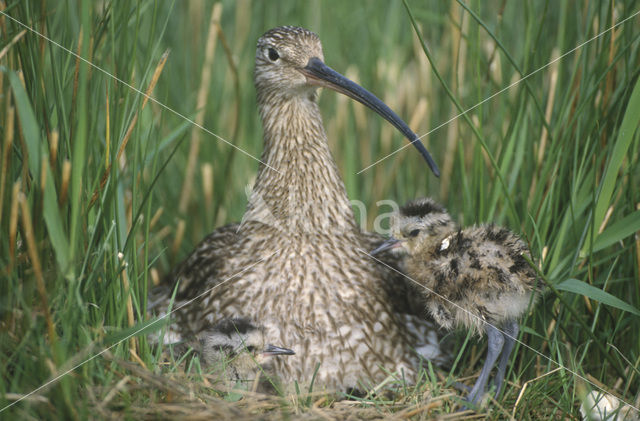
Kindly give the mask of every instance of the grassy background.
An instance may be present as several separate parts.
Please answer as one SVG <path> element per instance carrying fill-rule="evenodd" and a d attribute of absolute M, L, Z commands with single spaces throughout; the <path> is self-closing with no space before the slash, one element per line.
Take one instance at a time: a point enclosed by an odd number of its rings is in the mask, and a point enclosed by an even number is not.
<path fill-rule="evenodd" d="M 247 200 L 245 189 L 255 178 L 257 162 L 186 121 L 185 116 L 257 157 L 261 153 L 261 132 L 252 80 L 255 41 L 266 29 L 287 23 L 306 27 L 321 35 L 327 64 L 376 93 L 423 135 L 640 9 L 639 1 L 582 2 L 430 1 L 387 2 L 301 1 L 141 2 L 3 1 L 1 10 L 100 67 L 94 68 L 4 16 L 0 16 L 0 279 L 0 408 L 111 344 L 143 322 L 147 288 L 219 224 L 240 220 Z M 640 351 L 640 182 L 638 121 L 640 117 L 640 20 L 637 16 L 423 138 L 442 170 L 442 178 L 434 178 L 416 153 L 408 148 L 360 174 L 356 173 L 406 142 L 387 124 L 360 105 L 332 92 L 323 92 L 320 101 L 328 136 L 350 196 L 368 205 L 363 221 L 370 230 L 375 216 L 390 209 L 376 202 L 387 198 L 399 202 L 429 194 L 443 202 L 462 224 L 495 221 L 521 233 L 528 241 L 550 289 L 524 323 L 522 341 L 618 396 L 638 404 Z M 198 400 L 168 386 L 175 367 L 158 367 L 158 356 L 141 336 L 112 348 L 113 359 L 98 357 L 3 413 L 24 416 L 81 418 L 140 411 L 176 401 L 222 407 L 205 395 L 234 400 L 214 393 L 201 375 L 181 379 L 181 384 L 197 383 Z M 525 347 L 518 346 L 507 378 L 511 381 L 491 417 L 577 416 L 580 394 L 592 387 Z M 484 346 L 460 336 L 460 362 L 451 374 L 456 378 L 478 373 Z M 374 414 L 426 407 L 425 388 L 449 384 L 434 377 L 392 406 L 378 402 Z M 309 413 L 309 402 L 285 398 L 270 409 Z M 148 101 L 131 87 L 150 93 L 158 102 Z M 519 404 L 516 399 L 526 381 L 531 379 Z M 416 419 L 433 413 L 423 409 L 412 414 Z M 138 366 L 165 374 L 156 378 Z M 114 361 L 133 360 L 137 367 Z M 447 412 L 447 403 L 433 410 Z"/>

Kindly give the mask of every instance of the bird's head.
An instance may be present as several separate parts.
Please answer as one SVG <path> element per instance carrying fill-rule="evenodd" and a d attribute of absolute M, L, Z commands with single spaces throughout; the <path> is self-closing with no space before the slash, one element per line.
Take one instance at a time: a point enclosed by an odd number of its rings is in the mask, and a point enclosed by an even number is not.
<path fill-rule="evenodd" d="M 254 80 L 258 94 L 258 102 L 262 108 L 285 104 L 282 100 L 295 98 L 315 101 L 317 87 L 325 87 L 346 95 L 370 108 L 396 127 L 419 151 L 435 175 L 439 177 L 439 171 L 433 159 L 418 137 L 398 115 L 373 94 L 329 67 L 325 64 L 321 42 L 316 34 L 303 28 L 288 26 L 273 28 L 264 34 L 258 41 L 257 46 Z"/>
<path fill-rule="evenodd" d="M 258 41 L 256 54 L 254 80 L 259 92 L 265 90 L 270 91 L 275 89 L 283 95 L 308 95 L 315 93 L 315 86 L 309 83 L 305 74 L 305 68 L 312 59 L 323 61 L 324 57 L 320 40 L 316 34 L 303 28 L 288 26 L 274 28 L 264 34 Z"/>
<path fill-rule="evenodd" d="M 409 202 L 401 208 L 394 218 L 392 224 L 392 237 L 370 253 L 373 254 L 392 249 L 398 253 L 412 255 L 424 248 L 432 246 L 456 230 L 457 226 L 443 206 L 430 198 L 423 198 Z"/>
<path fill-rule="evenodd" d="M 226 365 L 234 370 L 238 379 L 246 380 L 254 378 L 262 370 L 270 368 L 273 357 L 281 355 L 295 355 L 293 350 L 266 343 L 264 330 L 245 319 L 223 319 L 212 328 L 200 334 L 201 353 L 206 364 L 212 365 L 217 364 Z"/>

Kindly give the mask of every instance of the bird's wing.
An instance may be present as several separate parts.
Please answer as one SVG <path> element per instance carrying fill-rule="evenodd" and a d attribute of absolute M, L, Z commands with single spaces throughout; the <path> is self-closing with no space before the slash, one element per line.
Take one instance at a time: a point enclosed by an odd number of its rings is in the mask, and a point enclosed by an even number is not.
<path fill-rule="evenodd" d="M 530 291 L 535 289 L 537 276 L 535 271 L 529 264 L 524 257 L 531 258 L 531 254 L 526 244 L 519 236 L 507 229 L 493 224 L 488 224 L 475 228 L 471 231 L 474 236 L 482 238 L 479 248 L 483 249 L 482 265 L 490 270 L 493 275 L 492 279 L 505 290 L 520 291 Z"/>
<path fill-rule="evenodd" d="M 224 256 L 229 254 L 229 250 L 237 241 L 238 236 L 237 232 L 239 224 L 234 223 L 219 228 L 204 238 L 192 253 L 163 278 L 160 284 L 152 289 L 149 293 L 147 309 L 154 310 L 166 308 L 176 286 L 178 283 L 178 290 L 176 294 L 176 301 L 186 300 L 195 297 L 200 292 L 218 283 L 217 275 L 224 263 Z"/>
<path fill-rule="evenodd" d="M 165 279 L 164 284 L 171 285 L 171 289 L 175 288 L 175 283 L 179 282 L 176 300 L 183 300 L 193 298 L 206 289 L 210 288 L 220 282 L 218 274 L 225 263 L 225 257 L 229 256 L 230 249 L 238 242 L 238 232 L 239 224 L 235 223 L 218 228 L 202 240 L 193 252 L 175 268 Z"/>
<path fill-rule="evenodd" d="M 225 256 L 229 256 L 230 251 L 236 244 L 239 237 L 237 233 L 239 224 L 230 224 L 217 229 L 202 240 L 192 253 L 165 276 L 159 285 L 149 291 L 147 310 L 161 317 L 165 315 L 169 307 L 173 293 L 177 285 L 178 289 L 176 293 L 174 308 L 181 303 L 196 297 L 201 293 L 214 286 L 221 281 L 218 275 L 225 263 Z M 172 324 L 162 340 L 166 343 L 174 343 L 191 339 L 189 332 L 185 337 L 184 329 L 178 329 Z M 156 335 L 151 338 L 152 342 L 157 342 Z"/>

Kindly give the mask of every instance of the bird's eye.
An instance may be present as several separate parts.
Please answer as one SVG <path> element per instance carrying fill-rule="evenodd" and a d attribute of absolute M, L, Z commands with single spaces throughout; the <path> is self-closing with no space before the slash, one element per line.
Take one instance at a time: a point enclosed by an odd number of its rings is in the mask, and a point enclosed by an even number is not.
<path fill-rule="evenodd" d="M 269 48 L 268 51 L 268 55 L 269 59 L 273 62 L 277 61 L 279 58 L 280 57 L 277 51 L 273 48 Z"/>
<path fill-rule="evenodd" d="M 251 345 L 250 345 L 246 347 L 247 351 L 250 352 L 254 352 L 255 350 L 255 346 Z"/>
<path fill-rule="evenodd" d="M 414 237 L 418 236 L 418 235 L 420 231 L 419 229 L 415 229 L 410 232 L 409 232 L 408 236 L 410 237 Z"/>

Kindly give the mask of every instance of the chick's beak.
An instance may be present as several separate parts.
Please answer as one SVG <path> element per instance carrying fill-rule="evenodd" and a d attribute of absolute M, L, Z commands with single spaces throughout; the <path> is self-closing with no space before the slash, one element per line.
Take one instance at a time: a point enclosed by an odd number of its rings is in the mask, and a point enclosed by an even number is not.
<path fill-rule="evenodd" d="M 418 137 L 398 115 L 373 94 L 324 64 L 322 60 L 316 57 L 312 57 L 308 62 L 306 66 L 300 70 L 307 78 L 308 83 L 317 86 L 329 88 L 345 95 L 365 105 L 377 113 L 389 122 L 395 127 L 408 139 L 410 143 L 416 147 L 427 163 L 434 174 L 439 178 L 440 172 L 435 162 Z"/>
<path fill-rule="evenodd" d="M 392 237 L 391 238 L 382 243 L 380 246 L 370 252 L 371 255 L 375 255 L 387 250 L 401 246 L 402 241 Z"/>
<path fill-rule="evenodd" d="M 265 348 L 262 353 L 265 356 L 288 355 L 294 355 L 295 353 L 293 350 L 268 344 Z"/>

